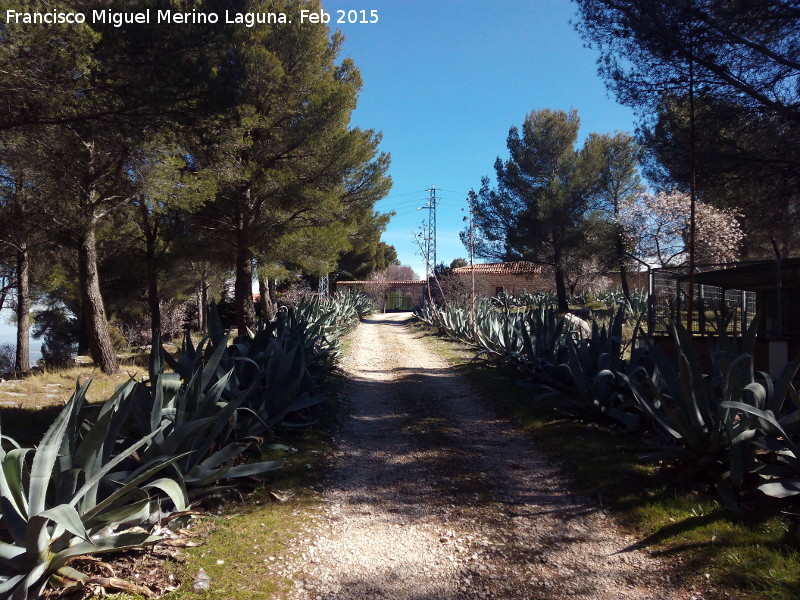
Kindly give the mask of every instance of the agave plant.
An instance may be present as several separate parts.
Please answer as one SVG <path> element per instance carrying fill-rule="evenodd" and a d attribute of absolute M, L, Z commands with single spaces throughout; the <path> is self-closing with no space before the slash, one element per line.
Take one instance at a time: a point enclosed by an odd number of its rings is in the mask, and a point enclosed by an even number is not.
<path fill-rule="evenodd" d="M 553 371 L 552 377 L 561 384 L 557 387 L 550 385 L 550 393 L 545 395 L 557 401 L 569 411 L 599 421 L 613 420 L 622 425 L 628 430 L 638 429 L 641 420 L 628 390 L 619 374 L 630 369 L 623 359 L 622 327 L 625 319 L 624 307 L 619 307 L 609 326 L 592 323 L 592 335 L 583 341 L 567 337 L 566 361 Z M 633 371 L 643 350 L 637 348 L 632 354 Z"/>
<path fill-rule="evenodd" d="M 260 324 L 256 331 L 234 339 L 230 346 L 215 309 L 211 311 L 209 336 L 195 349 L 189 337 L 184 341 L 184 352 L 179 360 L 166 360 L 181 371 L 181 378 L 188 379 L 192 370 L 207 373 L 206 380 L 200 387 L 206 390 L 209 382 L 225 380 L 217 389 L 220 395 L 216 403 L 226 402 L 226 418 L 235 423 L 223 432 L 249 440 L 279 425 L 298 425 L 297 421 L 287 422 L 285 417 L 320 403 L 324 399 L 315 391 L 330 371 L 339 355 L 339 339 L 360 319 L 353 296 L 340 294 L 327 299 L 315 295 L 304 299 L 296 306 L 282 308 L 271 323 Z"/>
<path fill-rule="evenodd" d="M 627 320 L 638 320 L 645 314 L 648 309 L 648 302 L 649 294 L 647 290 L 639 289 L 630 290 L 629 299 L 626 298 L 620 285 L 613 289 L 598 291 L 594 294 L 597 301 L 603 303 L 608 310 L 615 310 L 620 307 L 624 307 Z"/>
<path fill-rule="evenodd" d="M 416 313 L 419 318 L 444 331 L 447 335 L 475 345 L 479 349 L 478 354 L 504 364 L 511 363 L 529 372 L 545 371 L 550 364 L 558 364 L 563 356 L 566 348 L 566 339 L 572 335 L 571 329 L 554 308 L 543 305 L 523 311 L 512 310 L 508 304 L 498 311 L 490 300 L 481 297 L 476 304 L 476 318 L 473 326 L 470 308 L 450 303 L 443 307 L 428 305 L 421 307 Z"/>
<path fill-rule="evenodd" d="M 345 302 L 346 301 L 352 303 L 353 307 L 358 314 L 359 318 L 363 318 L 375 312 L 376 308 L 373 299 L 368 294 L 361 292 L 353 294 L 346 294 L 342 292 L 337 292 L 336 297 L 337 301 Z"/>
<path fill-rule="evenodd" d="M 797 397 L 791 382 L 796 373 L 800 359 L 789 365 L 777 383 L 773 383 L 767 374 L 754 372 L 752 359 L 756 329 L 755 323 L 750 326 L 740 345 L 723 336 L 712 350 L 712 374 L 703 374 L 691 335 L 679 325 L 672 324 L 672 333 L 676 346 L 676 355 L 672 361 L 657 347 L 651 346 L 648 351 L 654 365 L 651 371 L 641 368 L 631 376 L 623 375 L 639 405 L 652 418 L 654 436 L 648 440 L 649 451 L 644 457 L 656 460 L 676 460 L 697 472 L 705 471 L 711 475 L 722 498 L 731 509 L 737 509 L 735 492 L 744 486 L 746 476 L 751 475 L 769 479 L 762 487 L 765 493 L 777 493 L 781 485 L 779 471 L 767 466 L 757 456 L 757 448 L 771 449 L 784 465 L 798 467 L 796 449 L 784 427 L 794 425 L 798 420 L 796 413 L 779 417 L 787 397 Z"/>
<path fill-rule="evenodd" d="M 232 346 L 227 346 L 227 335 L 223 335 L 204 362 L 195 361 L 195 369 L 190 378 L 175 390 L 171 373 L 152 373 L 148 385 L 137 383 L 129 401 L 136 405 L 131 411 L 135 425 L 134 436 L 155 434 L 145 450 L 139 454 L 139 464 L 128 465 L 128 470 L 119 473 L 120 477 L 130 477 L 137 469 L 160 456 L 182 456 L 174 465 L 179 485 L 186 490 L 187 498 L 195 498 L 206 493 L 221 480 L 255 475 L 280 468 L 280 461 L 260 462 L 237 466 L 232 463 L 257 441 L 257 437 L 267 429 L 264 419 L 247 406 L 256 389 L 257 380 L 246 381 L 244 390 L 236 378 L 234 368 L 226 369 L 221 366 L 224 361 L 241 363 L 248 367 L 257 364 L 249 358 L 230 356 Z M 154 353 L 160 352 L 160 344 L 154 344 Z M 159 366 L 159 359 L 153 359 L 150 363 Z"/>
<path fill-rule="evenodd" d="M 444 334 L 466 342 L 476 344 L 478 343 L 473 335 L 473 329 L 471 313 L 471 309 L 452 303 L 441 306 L 427 303 L 417 308 L 415 313 L 417 317 L 440 330 Z M 477 315 L 476 324 L 484 323 L 493 316 L 494 310 L 490 301 L 482 298 L 477 301 L 476 309 Z"/>
<path fill-rule="evenodd" d="M 504 307 L 499 313 L 493 309 L 487 310 L 482 306 L 478 307 L 475 328 L 475 342 L 481 349 L 478 355 L 491 355 L 503 362 L 518 355 L 522 348 L 521 330 L 523 326 L 522 317 L 515 313 L 512 313 L 508 307 Z"/>
<path fill-rule="evenodd" d="M 518 297 L 518 305 L 528 307 L 549 306 L 553 306 L 557 304 L 557 297 L 555 293 L 551 292 L 536 292 L 534 293 L 527 293 L 523 294 Z"/>
<path fill-rule="evenodd" d="M 605 305 L 609 309 L 615 309 L 626 301 L 622 288 L 618 286 L 616 289 L 604 290 L 594 292 L 594 296 L 597 301 Z"/>
<path fill-rule="evenodd" d="M 287 415 L 309 408 L 321 402 L 322 396 L 313 395 L 320 380 L 315 380 L 309 372 L 308 355 L 302 336 L 286 336 L 282 338 L 273 338 L 268 345 L 258 375 L 260 384 L 249 405 L 255 411 L 267 422 L 270 427 L 275 427 L 283 423 Z M 318 368 L 318 377 L 327 374 L 327 368 Z"/>
<path fill-rule="evenodd" d="M 244 453 L 260 440 L 258 436 L 284 421 L 287 415 L 320 401 L 310 393 L 320 372 L 326 372 L 336 354 L 336 340 L 360 315 L 353 299 L 343 297 L 329 301 L 312 300 L 298 308 L 284 311 L 277 322 L 230 344 L 215 309 L 209 322 L 209 334 L 196 348 L 187 333 L 181 358 L 174 360 L 155 339 L 149 362 L 149 379 L 145 382 L 127 381 L 98 410 L 84 406 L 89 382 L 78 388 L 35 449 L 22 448 L 12 439 L 0 434 L 0 506 L 2 524 L 8 532 L 8 541 L 0 542 L 0 596 L 20 600 L 38 598 L 49 582 L 62 587 L 87 578 L 68 564 L 76 556 L 121 550 L 159 541 L 142 529 L 131 530 L 127 527 L 144 523 L 165 506 L 184 511 L 193 499 L 233 479 L 263 473 L 280 467 L 280 461 L 239 464 Z M 165 372 L 168 365 L 176 372 Z"/>
<path fill-rule="evenodd" d="M 525 326 L 520 329 L 523 341 L 522 355 L 527 362 L 532 365 L 559 365 L 563 360 L 569 340 L 574 339 L 572 328 L 563 316 L 559 315 L 554 307 L 541 305 L 533 309 L 529 309 L 523 316 Z"/>
<path fill-rule="evenodd" d="M 682 464 L 685 472 L 710 475 L 723 501 L 733 510 L 738 510 L 737 492 L 751 485 L 770 497 L 800 496 L 800 446 L 794 437 L 800 433 L 800 395 L 792 384 L 800 366 L 800 357 L 789 363 L 776 381 L 753 368 L 757 318 L 742 337 L 733 337 L 727 331 L 728 315 L 721 315 L 716 335 L 708 340 L 712 371 L 704 373 L 691 335 L 679 325 L 671 325 L 676 354 L 671 358 L 646 338 L 633 347 L 629 361 L 623 360 L 622 326 L 634 316 L 638 325 L 649 301 L 646 292 L 634 292 L 631 304 L 623 302 L 620 291 L 599 298 L 618 307 L 608 326 L 593 322 L 590 336 L 578 340 L 562 317 L 544 303 L 520 313 L 517 299 L 505 296 L 493 302 L 482 300 L 477 307 L 474 325 L 468 307 L 451 304 L 443 306 L 425 305 L 416 310 L 417 317 L 452 336 L 477 346 L 480 354 L 511 365 L 532 379 L 540 394 L 555 399 L 570 412 L 602 421 L 614 420 L 629 430 L 646 429 L 644 458 Z"/>
<path fill-rule="evenodd" d="M 163 457 L 124 482 L 115 480 L 109 491 L 103 492 L 103 484 L 111 484 L 115 467 L 149 443 L 158 432 L 134 442 L 109 458 L 106 449 L 113 412 L 130 391 L 130 386 L 122 387 L 109 402 L 111 406 L 81 437 L 77 433 L 78 416 L 90 381 L 78 389 L 45 434 L 35 450 L 20 447 L 7 437 L 3 437 L 12 448 L 7 451 L 0 446 L 0 504 L 3 524 L 8 531 L 10 542 L 0 542 L 0 595 L 17 600 L 38 598 L 50 579 L 81 580 L 86 576 L 67 565 L 75 556 L 115 551 L 156 542 L 158 538 L 145 533 L 131 533 L 117 530 L 127 524 L 143 522 L 150 514 L 151 496 L 145 483 L 180 457 Z M 162 478 L 157 487 L 169 489 L 168 478 Z"/>

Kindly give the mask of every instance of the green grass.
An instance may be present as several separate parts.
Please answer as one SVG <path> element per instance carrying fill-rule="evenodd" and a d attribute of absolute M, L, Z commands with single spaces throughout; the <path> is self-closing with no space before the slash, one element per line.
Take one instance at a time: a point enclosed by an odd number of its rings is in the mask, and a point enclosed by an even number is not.
<path fill-rule="evenodd" d="M 343 381 L 332 376 L 323 392 L 329 400 L 313 409 L 317 422 L 314 426 L 295 432 L 286 431 L 269 440 L 270 444 L 280 444 L 290 447 L 292 451 L 268 449 L 262 453 L 262 460 L 285 460 L 283 468 L 266 474 L 263 485 L 241 502 L 226 503 L 221 516 L 201 517 L 200 536 L 204 546 L 188 550 L 188 560 L 176 568 L 176 574 L 182 582 L 179 590 L 168 595 L 168 599 L 185 600 L 204 598 L 223 599 L 266 600 L 287 592 L 293 585 L 291 581 L 274 575 L 267 566 L 280 562 L 291 553 L 304 551 L 303 547 L 290 544 L 308 525 L 309 515 L 313 515 L 318 506 L 319 493 L 314 489 L 321 481 L 327 467 L 331 445 L 331 436 L 338 414 L 337 398 Z M 191 583 L 201 567 L 210 576 L 210 590 L 203 593 L 194 591 Z M 294 496 L 285 502 L 278 502 L 270 495 L 273 490 L 294 492 Z M 345 353 L 350 349 L 352 333 L 339 340 Z"/>
<path fill-rule="evenodd" d="M 433 334 L 421 323 L 418 332 L 507 417 L 526 430 L 540 451 L 561 465 L 572 478 L 575 492 L 593 498 L 611 512 L 621 527 L 655 553 L 664 556 L 695 582 L 702 581 L 707 573 L 714 587 L 741 599 L 796 600 L 800 595 L 800 542 L 796 517 L 782 513 L 779 509 L 765 509 L 742 518 L 734 517 L 717 503 L 712 492 L 702 484 L 681 481 L 674 473 L 664 472 L 638 461 L 635 454 L 639 439 L 634 435 L 624 435 L 591 423 L 579 422 L 557 412 L 551 404 L 534 400 L 532 391 L 520 386 L 517 379 L 481 362 L 471 362 L 475 352 L 465 345 Z"/>
<path fill-rule="evenodd" d="M 266 600 L 289 589 L 291 582 L 273 574 L 267 565 L 279 563 L 297 548 L 289 544 L 303 529 L 318 503 L 318 493 L 312 489 L 320 480 L 324 473 L 330 446 L 330 435 L 336 411 L 335 403 L 330 399 L 318 412 L 319 423 L 314 427 L 295 434 L 285 434 L 269 441 L 288 446 L 298 451 L 265 450 L 263 460 L 285 460 L 284 467 L 268 474 L 263 485 L 243 501 L 226 504 L 221 515 L 202 517 L 199 529 L 204 546 L 188 550 L 188 560 L 176 569 L 182 584 L 179 590 L 170 594 L 167 598 L 179 600 L 203 598 Z M 203 593 L 192 590 L 193 580 L 201 567 L 210 576 L 210 590 Z M 278 502 L 270 495 L 271 490 L 295 492 L 294 496 L 285 502 Z M 335 390 L 330 389 L 329 396 L 334 398 Z"/>

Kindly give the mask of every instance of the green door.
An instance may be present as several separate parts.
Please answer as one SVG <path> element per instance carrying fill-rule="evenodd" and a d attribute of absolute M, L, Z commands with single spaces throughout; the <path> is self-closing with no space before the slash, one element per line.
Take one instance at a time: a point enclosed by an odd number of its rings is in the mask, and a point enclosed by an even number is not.
<path fill-rule="evenodd" d="M 386 294 L 386 311 L 411 311 L 413 308 L 413 300 L 410 293 L 405 293 L 399 290 L 389 290 Z"/>

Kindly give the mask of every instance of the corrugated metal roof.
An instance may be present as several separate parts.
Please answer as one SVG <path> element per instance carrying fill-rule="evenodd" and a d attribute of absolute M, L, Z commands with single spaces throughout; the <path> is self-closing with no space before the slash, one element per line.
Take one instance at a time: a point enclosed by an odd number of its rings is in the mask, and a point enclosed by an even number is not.
<path fill-rule="evenodd" d="M 777 292 L 778 286 L 777 278 L 778 264 L 774 261 L 760 261 L 758 262 L 750 262 L 732 263 L 723 268 L 695 273 L 695 282 L 701 284 L 712 285 L 726 289 L 736 289 L 750 291 L 770 291 Z M 780 266 L 781 287 L 785 289 L 800 289 L 800 258 L 789 258 L 781 261 Z M 688 280 L 688 274 L 679 276 L 679 280 Z"/>
<path fill-rule="evenodd" d="M 474 272 L 488 274 L 540 274 L 544 271 L 542 265 L 526 261 L 517 261 L 515 262 L 487 263 L 474 265 Z M 454 268 L 454 273 L 470 273 L 473 269 L 469 266 Z"/>

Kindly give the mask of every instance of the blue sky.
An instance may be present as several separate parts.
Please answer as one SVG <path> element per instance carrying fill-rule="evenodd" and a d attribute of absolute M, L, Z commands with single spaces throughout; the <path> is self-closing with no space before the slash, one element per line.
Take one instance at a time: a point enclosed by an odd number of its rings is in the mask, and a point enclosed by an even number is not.
<path fill-rule="evenodd" d="M 401 261 L 424 275 L 424 260 L 417 254 L 413 236 L 428 212 L 416 210 L 425 204 L 431 184 L 442 190 L 437 215 L 437 246 L 439 262 L 449 263 L 453 258 L 468 256 L 458 237 L 468 190 L 479 187 L 482 175 L 492 176 L 495 157 L 507 158 L 505 142 L 510 126 L 520 125 L 529 111 L 541 108 L 576 109 L 581 117 L 581 139 L 590 132 L 634 131 L 635 121 L 632 111 L 611 99 L 596 71 L 596 51 L 587 49 L 569 21 L 574 18 L 575 5 L 568 0 L 326 0 L 323 5 L 332 15 L 331 27 L 341 29 L 346 35 L 342 55 L 352 57 L 363 75 L 364 87 L 352 124 L 384 132 L 382 150 L 391 153 L 394 186 L 388 197 L 377 205 L 379 210 L 396 212 L 382 239 L 396 247 Z M 378 24 L 335 25 L 338 10 L 378 10 Z"/>

